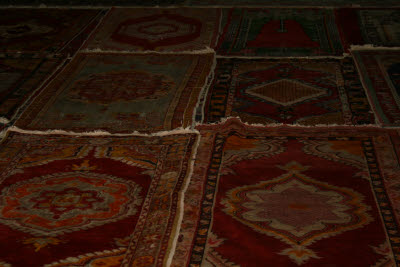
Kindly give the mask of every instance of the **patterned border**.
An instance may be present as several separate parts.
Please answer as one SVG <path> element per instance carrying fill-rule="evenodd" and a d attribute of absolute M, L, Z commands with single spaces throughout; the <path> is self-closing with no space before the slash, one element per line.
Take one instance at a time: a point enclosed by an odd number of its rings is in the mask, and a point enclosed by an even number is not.
<path fill-rule="evenodd" d="M 222 154 L 225 141 L 228 136 L 236 134 L 240 135 L 240 133 L 234 130 L 223 135 L 218 133 L 214 139 L 209 168 L 206 174 L 207 179 L 203 195 L 203 199 L 201 205 L 201 212 L 198 221 L 198 226 L 196 230 L 193 247 L 191 251 L 189 265 L 200 266 L 202 262 L 203 257 L 208 234 L 212 223 L 213 205 L 218 184 L 218 175 L 220 167 L 222 163 Z M 373 137 L 309 137 L 297 137 L 293 136 L 281 137 L 267 136 L 264 138 L 279 138 L 280 141 L 283 138 L 291 139 L 326 140 L 358 140 L 362 141 L 365 156 L 367 160 L 367 164 L 370 171 L 371 182 L 371 186 L 377 199 L 378 208 L 383 216 L 383 220 L 387 234 L 391 243 L 396 262 L 400 265 L 400 235 L 398 231 L 398 226 L 395 220 L 394 213 L 384 188 L 384 181 L 380 172 L 377 159 L 373 145 Z M 254 134 L 250 136 L 244 136 L 247 138 L 254 138 Z"/>
<path fill-rule="evenodd" d="M 204 116 L 201 120 L 202 123 L 213 123 L 218 122 L 225 117 L 230 117 L 231 109 L 234 99 L 234 93 L 236 81 L 235 75 L 239 64 L 250 62 L 264 62 L 269 63 L 290 61 L 291 62 L 325 62 L 336 63 L 341 66 L 337 71 L 337 88 L 341 103 L 343 116 L 347 125 L 353 125 L 374 124 L 374 116 L 371 111 L 370 106 L 353 61 L 351 57 L 346 57 L 342 59 L 287 59 L 283 58 L 279 59 L 244 59 L 222 58 L 217 58 L 217 65 L 215 71 L 215 77 L 210 85 L 209 92 L 204 104 Z"/>
<path fill-rule="evenodd" d="M 148 55 L 153 55 L 161 57 L 166 57 L 162 59 L 167 61 L 169 57 L 187 57 L 192 60 L 190 67 L 185 73 L 181 83 L 176 90 L 174 98 L 169 104 L 167 111 L 164 115 L 163 128 L 160 130 L 171 130 L 181 127 L 186 128 L 192 124 L 193 113 L 200 93 L 206 81 L 212 66 L 214 54 L 209 53 L 200 55 L 196 54 L 169 54 L 151 53 L 147 54 L 139 53 L 132 53 L 124 54 L 111 52 L 103 53 L 86 53 L 82 52 L 77 54 L 73 60 L 49 83 L 46 86 L 36 98 L 25 110 L 15 124 L 18 127 L 31 130 L 49 130 L 49 128 L 42 128 L 36 124 L 41 119 L 37 114 L 43 112 L 53 104 L 57 96 L 65 89 L 66 85 L 65 81 L 69 81 L 84 66 L 82 62 L 86 61 L 93 57 L 97 57 L 115 55 L 128 57 L 145 57 Z M 134 129 L 121 126 L 118 130 L 111 127 L 83 128 L 85 127 L 71 127 L 64 130 L 83 132 L 93 130 L 103 130 L 113 132 L 124 133 L 131 132 L 136 130 L 142 132 L 149 132 L 152 130 Z"/>
<path fill-rule="evenodd" d="M 400 56 L 400 50 L 354 50 L 352 54 L 357 65 L 358 71 L 370 103 L 375 113 L 376 118 L 382 126 L 400 126 L 400 108 L 397 103 L 396 97 L 391 90 L 391 88 L 385 76 L 387 76 L 386 70 L 384 70 L 381 62 L 380 57 Z"/>
<path fill-rule="evenodd" d="M 7 139 L 1 143 L 5 147 L 16 148 L 7 150 L 0 156 L 5 160 L 0 161 L 1 177 L 4 177 L 17 166 L 21 156 L 32 146 L 62 146 L 67 147 L 71 145 L 78 146 L 90 146 L 100 148 L 106 148 L 116 146 L 124 147 L 141 146 L 159 146 L 162 152 L 154 155 L 158 162 L 151 184 L 142 207 L 142 212 L 131 238 L 122 266 L 128 266 L 135 265 L 148 255 L 154 256 L 153 266 L 164 266 L 171 256 L 174 246 L 174 239 L 179 229 L 180 216 L 182 209 L 184 185 L 188 182 L 190 176 L 191 162 L 195 150 L 194 145 L 197 141 L 198 136 L 194 133 L 170 135 L 159 137 L 136 137 L 98 136 L 94 137 L 53 135 L 46 136 L 15 133 L 9 133 Z M 156 241 L 155 246 L 149 247 L 145 245 L 146 241 L 141 238 L 143 234 L 142 228 L 148 233 L 159 234 L 162 238 Z M 170 176 L 175 173 L 180 175 Z M 165 188 L 169 188 L 166 192 Z"/>
<path fill-rule="evenodd" d="M 371 182 L 371 186 L 374 192 L 379 209 L 388 234 L 392 249 L 397 265 L 400 265 L 400 238 L 399 227 L 395 219 L 394 212 L 384 187 L 384 182 L 380 171 L 379 164 L 377 159 L 375 150 L 373 144 L 373 140 L 370 138 L 366 140 L 362 140 L 363 147 L 367 165 L 368 165 Z"/>

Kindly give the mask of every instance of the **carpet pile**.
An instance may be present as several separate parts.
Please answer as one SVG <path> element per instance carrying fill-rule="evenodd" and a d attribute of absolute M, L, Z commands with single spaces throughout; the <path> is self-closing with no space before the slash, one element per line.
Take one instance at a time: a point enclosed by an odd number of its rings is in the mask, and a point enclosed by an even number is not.
<path fill-rule="evenodd" d="M 400 6 L 399 1 L 353 0 L 287 0 L 279 1 L 233 0 L 71 1 L 49 0 L 0 0 L 0 267 L 57 266 L 71 267 L 164 266 L 182 267 L 293 266 L 360 266 L 392 267 L 400 265 Z"/>

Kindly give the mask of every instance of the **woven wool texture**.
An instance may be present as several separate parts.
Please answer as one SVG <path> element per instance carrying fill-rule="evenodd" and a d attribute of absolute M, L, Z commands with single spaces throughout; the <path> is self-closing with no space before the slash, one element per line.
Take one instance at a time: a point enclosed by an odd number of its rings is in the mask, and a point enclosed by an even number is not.
<path fill-rule="evenodd" d="M 0 267 L 157 266 L 249 267 L 268 266 L 314 267 L 327 266 L 400 266 L 400 6 L 398 1 L 354 0 L 290 0 L 276 1 L 234 0 L 72 1 L 46 0 L 31 2 L 27 0 L 0 0 Z"/>

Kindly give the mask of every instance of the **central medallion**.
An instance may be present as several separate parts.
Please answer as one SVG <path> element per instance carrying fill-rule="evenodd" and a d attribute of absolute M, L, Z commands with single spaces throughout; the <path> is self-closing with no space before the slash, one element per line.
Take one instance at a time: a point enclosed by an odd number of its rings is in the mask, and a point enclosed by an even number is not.
<path fill-rule="evenodd" d="M 137 45 L 149 50 L 157 49 L 155 48 L 159 47 L 173 45 L 192 41 L 200 35 L 201 29 L 201 22 L 193 19 L 175 14 L 170 14 L 166 13 L 164 14 L 160 14 L 126 20 L 119 24 L 115 31 L 111 36 L 112 39 L 117 42 Z"/>
<path fill-rule="evenodd" d="M 292 246 L 292 247 L 281 252 L 300 264 L 312 257 L 317 258 L 319 257 L 306 246 L 320 239 L 336 235 L 349 230 L 360 228 L 369 223 L 372 219 L 367 212 L 370 208 L 362 203 L 363 196 L 351 189 L 334 186 L 318 180 L 312 179 L 301 173 L 309 168 L 296 162 L 291 162 L 284 166 L 279 167 L 288 172 L 277 178 L 265 181 L 252 185 L 248 185 L 235 188 L 227 193 L 227 197 L 222 200 L 225 213 L 256 231 L 279 239 Z"/>
<path fill-rule="evenodd" d="M 54 236 L 67 232 L 71 232 L 103 225 L 109 222 L 116 221 L 136 214 L 142 202 L 140 194 L 142 188 L 134 182 L 103 174 L 77 171 L 77 172 L 60 173 L 38 177 L 19 183 L 14 184 L 4 189 L 0 201 L 0 222 L 13 228 L 37 235 Z"/>

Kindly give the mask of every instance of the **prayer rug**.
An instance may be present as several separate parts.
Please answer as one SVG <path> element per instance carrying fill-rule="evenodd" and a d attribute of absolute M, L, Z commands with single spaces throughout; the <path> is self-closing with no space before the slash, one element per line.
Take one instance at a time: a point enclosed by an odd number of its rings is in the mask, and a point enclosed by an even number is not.
<path fill-rule="evenodd" d="M 261 266 L 267 263 L 271 266 L 395 266 L 399 263 L 400 250 L 399 219 L 399 207 L 400 166 L 391 143 L 400 144 L 399 133 L 375 128 L 363 128 L 362 132 L 346 127 L 338 127 L 332 132 L 330 128 L 274 127 L 249 127 L 232 118 L 222 125 L 198 126 L 201 136 L 193 175 L 185 197 L 185 212 L 175 254 L 171 266 Z"/>
<path fill-rule="evenodd" d="M 378 46 L 400 46 L 400 9 L 340 9 L 336 11 L 336 17 L 343 44 L 347 51 L 351 45 L 359 45 L 370 44 Z"/>
<path fill-rule="evenodd" d="M 10 120 L 16 112 L 35 90 L 39 88 L 40 86 L 61 63 L 62 59 L 54 57 L 50 58 L 43 58 L 26 55 L 18 56 L 0 56 L 0 117 Z"/>
<path fill-rule="evenodd" d="M 351 58 L 347 57 L 343 59 L 246 59 L 218 58 L 214 79 L 210 86 L 204 107 L 204 120 L 199 119 L 205 123 L 214 123 L 228 117 L 239 117 L 243 122 L 267 124 L 276 123 L 311 125 L 323 124 L 328 125 L 338 124 L 345 125 L 374 124 L 374 118 L 369 106 L 368 100 L 363 89 L 356 69 Z"/>
<path fill-rule="evenodd" d="M 363 51 L 352 51 L 358 67 L 361 78 L 374 111 L 378 122 L 384 126 L 400 126 L 400 50 L 365 50 Z"/>
<path fill-rule="evenodd" d="M 82 53 L 77 55 L 66 67 L 43 91 L 26 110 L 15 124 L 21 128 L 36 130 L 58 129 L 82 132 L 97 130 L 103 130 L 115 133 L 138 131 L 143 132 L 161 131 L 190 126 L 193 121 L 193 112 L 197 104 L 199 95 L 209 74 L 213 60 L 214 54 L 157 54 L 89 53 Z"/>
<path fill-rule="evenodd" d="M 253 56 L 312 56 L 335 55 L 342 55 L 343 51 L 335 21 L 333 11 L 328 9 L 243 9 L 224 9 L 222 19 L 221 35 L 216 49 L 217 54 L 226 55 Z"/>
<path fill-rule="evenodd" d="M 156 50 L 157 51 L 189 51 L 205 49 L 208 47 L 214 47 L 219 29 L 220 9 L 190 9 L 186 8 L 172 9 L 157 9 L 153 8 L 143 9 L 115 9 L 114 7 L 99 26 L 96 31 L 89 40 L 85 48 L 92 49 L 128 51 Z"/>
<path fill-rule="evenodd" d="M 174 250 L 176 233 L 182 206 L 183 189 L 189 178 L 189 163 L 192 156 L 192 148 L 197 138 L 195 134 L 183 134 L 160 137 L 113 137 L 109 136 L 83 137 L 55 135 L 28 135 L 11 132 L 0 148 L 1 193 L 0 200 L 0 266 L 36 266 L 164 266 Z"/>
<path fill-rule="evenodd" d="M 0 12 L 0 52 L 49 52 L 53 53 L 60 52 L 78 34 L 99 14 L 104 12 L 94 9 L 87 9 L 83 10 L 75 9 L 2 9 Z M 78 49 L 81 43 L 76 45 L 75 49 Z"/>

